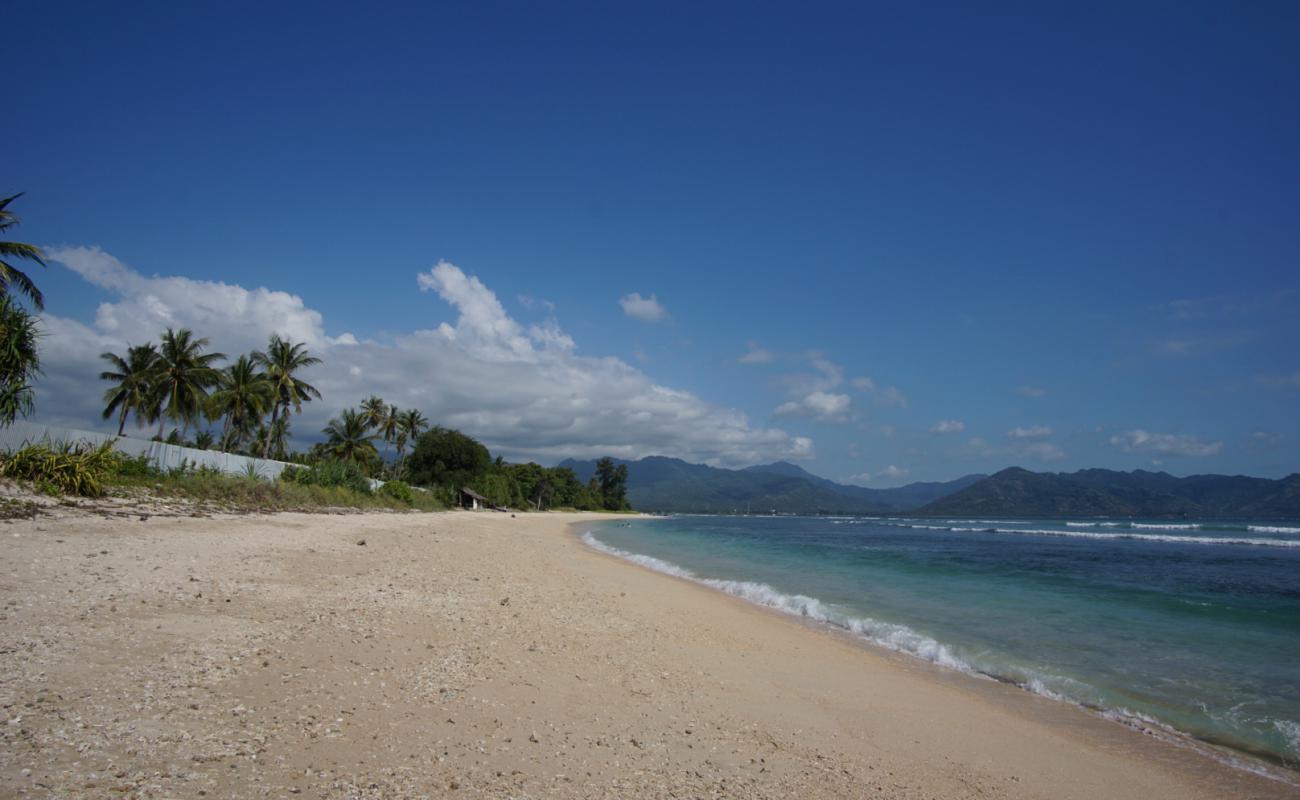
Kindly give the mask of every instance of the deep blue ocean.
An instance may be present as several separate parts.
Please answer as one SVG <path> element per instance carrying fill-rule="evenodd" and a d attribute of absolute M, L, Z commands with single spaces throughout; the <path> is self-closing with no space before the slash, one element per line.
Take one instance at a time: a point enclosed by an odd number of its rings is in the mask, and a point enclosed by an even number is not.
<path fill-rule="evenodd" d="M 1246 755 L 1300 769 L 1300 522 L 1164 522 L 1157 520 L 1000 520 L 678 516 L 590 525 L 585 540 L 594 547 L 774 608 L 843 628 L 876 643 L 954 669 L 1008 681 L 1038 693 L 1091 708 L 1114 719 L 1187 742 L 1218 745 L 1210 751 Z"/>

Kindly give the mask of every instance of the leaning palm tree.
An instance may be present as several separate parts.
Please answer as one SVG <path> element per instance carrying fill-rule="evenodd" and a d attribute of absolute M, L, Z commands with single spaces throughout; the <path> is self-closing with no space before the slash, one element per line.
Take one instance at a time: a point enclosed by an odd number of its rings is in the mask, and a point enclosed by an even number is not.
<path fill-rule="evenodd" d="M 211 394 L 210 407 L 214 418 L 224 417 L 220 443 L 221 448 L 228 451 L 232 446 L 237 449 L 256 424 L 270 410 L 274 397 L 273 385 L 269 379 L 258 370 L 249 356 L 242 355 L 222 372 L 217 390 Z"/>
<path fill-rule="evenodd" d="M 263 448 L 263 457 L 267 456 L 271 448 L 271 439 L 283 408 L 283 415 L 286 419 L 291 405 L 296 413 L 301 411 L 302 403 L 310 401 L 313 397 L 319 399 L 322 395 L 315 387 L 295 376 L 298 372 L 310 366 L 321 363 L 321 359 L 308 355 L 305 343 L 291 343 L 276 334 L 271 335 L 266 352 L 257 351 L 252 354 L 252 361 L 263 368 L 273 387 L 273 400 L 270 424 L 266 426 L 266 437 Z"/>
<path fill-rule="evenodd" d="M 322 432 L 328 436 L 324 449 L 331 456 L 340 460 L 350 461 L 360 464 L 369 464 L 378 459 L 378 453 L 373 442 L 376 434 L 370 433 L 366 413 L 348 409 L 343 411 L 339 418 L 331 419 Z"/>
<path fill-rule="evenodd" d="M 137 427 L 147 420 L 151 422 L 156 403 L 155 375 L 159 354 L 153 343 L 128 348 L 126 359 L 110 351 L 100 354 L 100 358 L 108 362 L 114 368 L 100 373 L 99 379 L 117 382 L 104 392 L 105 407 L 101 415 L 106 420 L 117 412 L 119 421 L 118 436 L 123 436 L 125 423 L 130 412 L 135 411 Z"/>
<path fill-rule="evenodd" d="M 169 327 L 163 335 L 158 359 L 156 384 L 160 401 L 160 419 L 170 419 L 183 423 L 182 437 L 206 406 L 209 389 L 218 383 L 221 371 L 212 365 L 225 357 L 224 353 L 203 353 L 209 343 L 206 338 L 195 338 L 189 329 L 174 330 Z M 160 421 L 159 437 L 163 431 Z"/>
<path fill-rule="evenodd" d="M 7 295 L 11 285 L 29 298 L 37 310 L 43 310 L 43 296 L 27 274 L 12 265 L 8 259 L 26 259 L 45 267 L 44 254 L 38 246 L 18 242 L 0 241 L 0 295 Z M 8 210 L 9 204 L 23 195 L 20 193 L 0 200 L 0 233 L 18 225 L 20 220 L 14 213 Z"/>

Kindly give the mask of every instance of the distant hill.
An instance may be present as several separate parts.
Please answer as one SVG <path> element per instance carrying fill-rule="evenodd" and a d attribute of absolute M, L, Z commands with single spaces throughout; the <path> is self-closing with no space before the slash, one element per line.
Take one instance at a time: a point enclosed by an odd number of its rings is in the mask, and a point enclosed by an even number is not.
<path fill-rule="evenodd" d="M 918 509 L 917 514 L 941 516 L 1138 516 L 1161 517 L 1255 517 L 1300 518 L 1300 473 L 1277 480 L 1241 476 L 1199 475 L 1178 478 L 1163 472 L 1087 469 L 1072 473 L 1037 473 L 1013 466 L 959 490 L 936 499 Z"/>
<path fill-rule="evenodd" d="M 985 477 L 977 474 L 946 483 L 918 483 L 894 489 L 869 489 L 839 484 L 812 474 L 791 463 L 779 462 L 736 470 L 716 468 L 666 457 L 653 456 L 636 461 L 614 460 L 629 467 L 628 496 L 634 508 L 646 511 L 694 513 L 772 512 L 803 514 L 832 513 L 852 514 L 889 513 L 913 509 L 966 487 Z M 586 482 L 594 474 L 596 461 L 566 460 L 558 466 L 572 468 L 582 482 Z"/>

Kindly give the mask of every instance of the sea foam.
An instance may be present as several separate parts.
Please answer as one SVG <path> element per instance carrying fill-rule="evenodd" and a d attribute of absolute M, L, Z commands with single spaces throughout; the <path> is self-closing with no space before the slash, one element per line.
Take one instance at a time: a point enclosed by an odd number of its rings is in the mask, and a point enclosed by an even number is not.
<path fill-rule="evenodd" d="M 824 603 L 817 598 L 799 594 L 786 594 L 765 583 L 703 578 L 682 567 L 654 557 L 629 552 L 603 543 L 589 531 L 582 535 L 583 542 L 597 550 L 669 575 L 681 578 L 722 591 L 733 596 L 794 616 L 806 618 L 841 628 L 894 651 L 905 653 L 942 666 L 974 675 L 985 676 L 955 654 L 945 645 L 904 625 L 846 614 Z"/>

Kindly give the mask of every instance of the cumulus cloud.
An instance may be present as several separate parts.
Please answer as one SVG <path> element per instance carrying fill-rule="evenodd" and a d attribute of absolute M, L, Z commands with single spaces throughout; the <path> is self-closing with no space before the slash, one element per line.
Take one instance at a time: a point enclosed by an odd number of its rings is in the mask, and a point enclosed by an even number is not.
<path fill-rule="evenodd" d="M 871 398 L 876 405 L 906 408 L 908 404 L 907 398 L 897 387 L 889 386 L 879 386 L 869 377 L 856 377 L 851 381 L 851 385 Z"/>
<path fill-rule="evenodd" d="M 647 322 L 655 322 L 663 319 L 666 315 L 666 309 L 657 299 L 656 295 L 652 294 L 648 297 L 642 297 L 638 291 L 621 297 L 619 301 L 625 315 Z"/>
<path fill-rule="evenodd" d="M 939 420 L 929 430 L 934 433 L 959 433 L 964 431 L 966 426 L 963 421 L 955 420 Z"/>
<path fill-rule="evenodd" d="M 892 479 L 902 478 L 909 474 L 910 470 L 906 468 L 901 468 L 894 465 L 889 465 L 878 474 Z"/>
<path fill-rule="evenodd" d="M 1027 427 L 1017 427 L 1007 432 L 1007 436 L 1014 439 L 1018 439 L 1039 438 L 1049 436 L 1054 432 L 1050 427 L 1043 425 L 1034 425 Z"/>
<path fill-rule="evenodd" d="M 1153 433 L 1138 429 L 1114 436 L 1109 439 L 1110 444 L 1127 452 L 1151 452 L 1165 455 L 1184 456 L 1208 456 L 1218 454 L 1222 448 L 1222 441 L 1206 442 L 1190 435 L 1178 434 Z"/>
<path fill-rule="evenodd" d="M 839 421 L 843 420 L 851 404 L 851 398 L 846 394 L 815 391 L 802 398 L 782 404 L 773 412 L 779 416 L 805 416 L 824 421 Z"/>
<path fill-rule="evenodd" d="M 753 341 L 747 343 L 748 351 L 738 359 L 739 363 L 744 364 L 757 364 L 768 363 L 773 360 L 773 354 L 769 351 L 763 348 Z"/>
<path fill-rule="evenodd" d="M 1030 385 L 1021 385 L 1015 390 L 1017 394 L 1025 397 L 1034 398 L 1044 397 L 1048 392 L 1041 387 Z"/>
<path fill-rule="evenodd" d="M 435 423 L 464 430 L 511 459 L 533 458 L 549 464 L 566 457 L 670 455 L 719 465 L 738 465 L 813 457 L 812 441 L 777 429 L 754 427 L 740 411 L 714 406 L 689 392 L 660 385 L 643 372 L 616 358 L 583 356 L 555 319 L 527 327 L 510 317 L 489 287 L 451 263 L 441 262 L 416 278 L 420 290 L 433 293 L 456 312 L 456 321 L 399 334 L 381 343 L 349 334 L 328 336 L 322 315 L 291 293 L 178 277 L 145 277 L 97 248 L 51 248 L 50 257 L 108 293 L 111 299 L 101 304 L 92 323 L 42 314 L 44 377 L 37 387 L 40 419 L 80 427 L 102 427 L 98 353 L 155 340 L 166 326 L 187 327 L 212 340 L 212 348 L 232 355 L 263 347 L 272 332 L 303 343 L 325 362 L 304 375 L 325 394 L 292 421 L 295 436 L 312 440 L 327 419 L 373 393 L 402 408 L 419 408 Z"/>

